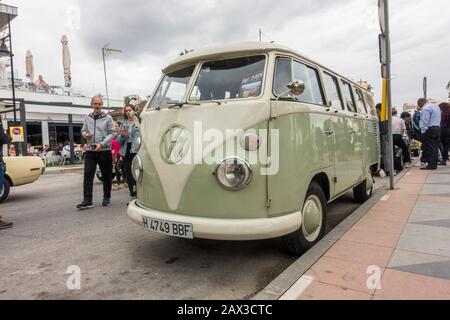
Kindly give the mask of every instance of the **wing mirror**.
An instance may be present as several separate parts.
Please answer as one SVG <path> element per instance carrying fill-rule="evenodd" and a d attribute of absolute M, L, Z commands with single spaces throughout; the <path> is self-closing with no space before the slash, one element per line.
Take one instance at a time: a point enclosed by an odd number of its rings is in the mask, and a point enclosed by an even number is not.
<path fill-rule="evenodd" d="M 289 88 L 289 93 L 293 95 L 294 96 L 299 96 L 303 94 L 305 90 L 305 84 L 303 81 L 299 80 L 292 82 L 290 82 L 287 86 L 288 90 Z"/>

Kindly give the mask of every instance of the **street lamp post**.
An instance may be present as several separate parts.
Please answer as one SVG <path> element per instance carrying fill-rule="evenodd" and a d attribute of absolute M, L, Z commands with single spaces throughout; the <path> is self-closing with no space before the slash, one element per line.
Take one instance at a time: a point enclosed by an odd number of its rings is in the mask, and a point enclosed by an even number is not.
<path fill-rule="evenodd" d="M 108 85 L 107 75 L 106 66 L 106 56 L 112 53 L 112 52 L 116 52 L 121 53 L 122 51 L 117 49 L 113 49 L 108 47 L 108 44 L 106 44 L 102 49 L 102 54 L 104 70 L 105 83 L 106 93 L 107 100 L 108 112 L 110 111 L 109 94 Z"/>
<path fill-rule="evenodd" d="M 384 115 L 388 122 L 388 137 L 389 145 L 387 155 L 389 159 L 390 185 L 390 189 L 393 190 L 395 186 L 394 183 L 394 157 L 393 152 L 394 148 L 393 143 L 392 114 L 392 102 L 391 79 L 391 56 L 390 33 L 389 8 L 389 0 L 379 0 L 379 17 L 382 36 L 380 38 L 380 51 L 382 54 L 383 74 L 385 90 L 383 90 L 383 103 L 385 110 L 382 111 L 387 112 L 387 118 L 385 113 Z"/>

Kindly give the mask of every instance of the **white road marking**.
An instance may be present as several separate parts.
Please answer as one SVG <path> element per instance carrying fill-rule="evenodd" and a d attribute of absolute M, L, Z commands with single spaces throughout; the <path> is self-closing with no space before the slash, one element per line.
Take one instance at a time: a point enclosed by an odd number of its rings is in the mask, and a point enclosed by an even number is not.
<path fill-rule="evenodd" d="M 278 300 L 297 300 L 304 292 L 313 282 L 315 278 L 308 276 L 303 276 Z"/>

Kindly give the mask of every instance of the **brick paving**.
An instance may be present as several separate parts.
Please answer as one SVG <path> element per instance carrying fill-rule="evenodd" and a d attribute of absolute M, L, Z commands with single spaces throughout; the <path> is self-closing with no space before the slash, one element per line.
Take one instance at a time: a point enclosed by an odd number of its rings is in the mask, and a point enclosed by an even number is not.
<path fill-rule="evenodd" d="M 349 230 L 321 257 L 285 295 L 288 299 L 311 300 L 413 300 L 419 299 L 450 300 L 450 167 L 441 168 L 437 171 L 422 171 L 415 167 L 398 182 L 394 191 L 390 191 L 357 223 Z"/>

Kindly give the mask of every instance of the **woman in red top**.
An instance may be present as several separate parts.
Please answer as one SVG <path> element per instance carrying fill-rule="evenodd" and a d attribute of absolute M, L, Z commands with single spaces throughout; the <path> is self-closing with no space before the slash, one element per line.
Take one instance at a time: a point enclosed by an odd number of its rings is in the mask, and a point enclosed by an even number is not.
<path fill-rule="evenodd" d="M 121 122 L 115 122 L 115 136 L 112 142 L 111 148 L 112 152 L 113 160 L 113 164 L 115 167 L 117 182 L 119 186 L 121 182 L 121 175 L 118 169 L 119 169 L 117 165 L 117 164 L 120 159 L 120 153 L 121 145 L 117 142 L 117 138 L 119 130 L 121 126 Z"/>

